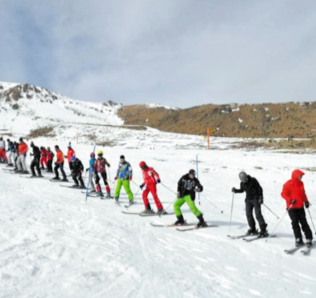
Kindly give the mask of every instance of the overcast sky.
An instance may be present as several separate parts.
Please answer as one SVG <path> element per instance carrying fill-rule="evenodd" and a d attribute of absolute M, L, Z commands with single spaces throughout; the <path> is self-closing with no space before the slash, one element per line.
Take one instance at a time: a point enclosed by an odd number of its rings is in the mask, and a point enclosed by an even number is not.
<path fill-rule="evenodd" d="M 210 103 L 248 103 L 316 100 L 316 1 L 310 0 L 116 0 L 0 0 L 0 81 L 13 82 L 26 82 L 47 88 L 75 99 L 90 101 L 103 101 L 111 100 L 125 104 L 146 103 L 159 103 L 173 106 L 184 107 Z"/>

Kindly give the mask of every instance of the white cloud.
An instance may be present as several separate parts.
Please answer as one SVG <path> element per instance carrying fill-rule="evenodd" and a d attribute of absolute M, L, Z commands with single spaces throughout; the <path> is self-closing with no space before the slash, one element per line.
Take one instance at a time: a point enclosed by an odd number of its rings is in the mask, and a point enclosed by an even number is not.
<path fill-rule="evenodd" d="M 160 103 L 178 106 L 188 106 L 205 103 L 303 101 L 316 99 L 315 81 L 316 47 L 316 4 L 308 0 L 296 1 L 281 0 L 277 1 L 244 1 L 142 0 L 124 1 L 116 0 L 102 1 L 92 0 L 50 1 L 46 0 L 6 1 L 1 0 L 0 27 L 6 29 L 4 35 L 8 43 L 1 43 L 0 70 L 0 79 L 7 81 L 26 81 L 45 86 L 74 98 L 95 101 L 112 100 L 125 103 Z"/>

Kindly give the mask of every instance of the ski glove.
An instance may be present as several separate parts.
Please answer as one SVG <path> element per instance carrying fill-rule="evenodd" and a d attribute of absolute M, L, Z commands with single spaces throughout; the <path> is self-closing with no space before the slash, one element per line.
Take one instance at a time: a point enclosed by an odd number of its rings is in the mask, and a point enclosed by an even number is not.
<path fill-rule="evenodd" d="M 236 193 L 236 188 L 234 186 L 232 189 L 233 194 L 234 193 Z"/>
<path fill-rule="evenodd" d="M 295 200 L 290 199 L 292 200 L 290 200 L 291 205 L 295 205 L 297 202 L 296 198 Z"/>
<path fill-rule="evenodd" d="M 263 203 L 263 197 L 259 197 L 258 202 L 261 206 Z"/>
<path fill-rule="evenodd" d="M 157 183 L 161 183 L 161 180 L 159 179 L 158 178 Z"/>
<path fill-rule="evenodd" d="M 141 191 L 143 189 L 144 185 L 145 184 L 141 184 L 140 187 Z"/>
<path fill-rule="evenodd" d="M 181 198 L 181 194 L 179 190 L 177 193 L 177 198 Z"/>
<path fill-rule="evenodd" d="M 130 176 L 129 179 L 129 181 L 132 181 L 132 176 Z"/>
<path fill-rule="evenodd" d="M 310 207 L 310 205 L 309 201 L 306 201 L 305 203 L 305 207 L 308 208 Z"/>
<path fill-rule="evenodd" d="M 115 175 L 114 180 L 117 180 L 119 178 L 116 176 Z"/>

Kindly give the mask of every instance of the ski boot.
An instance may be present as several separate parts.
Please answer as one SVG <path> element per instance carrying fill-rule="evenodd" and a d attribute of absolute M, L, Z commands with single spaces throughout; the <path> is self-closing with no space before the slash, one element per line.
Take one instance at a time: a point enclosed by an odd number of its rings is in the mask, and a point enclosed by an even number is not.
<path fill-rule="evenodd" d="M 169 214 L 163 209 L 159 210 L 158 209 L 157 213 L 159 216 Z"/>
<path fill-rule="evenodd" d="M 64 182 L 68 182 L 68 179 L 65 177 L 60 181 Z"/>
<path fill-rule="evenodd" d="M 60 178 L 56 176 L 55 177 L 50 180 L 60 180 Z"/>
<path fill-rule="evenodd" d="M 306 239 L 306 245 L 308 248 L 312 246 L 312 239 Z"/>
<path fill-rule="evenodd" d="M 108 199 L 112 198 L 110 193 L 107 193 L 106 196 L 107 200 Z"/>
<path fill-rule="evenodd" d="M 21 175 L 22 174 L 29 174 L 29 172 L 27 171 L 22 171 Z"/>
<path fill-rule="evenodd" d="M 303 238 L 297 238 L 295 244 L 296 247 L 300 247 L 304 245 L 304 243 L 302 239 Z"/>
<path fill-rule="evenodd" d="M 129 207 L 135 203 L 134 199 L 130 200 L 129 201 L 128 207 Z"/>
<path fill-rule="evenodd" d="M 202 214 L 197 217 L 199 219 L 199 223 L 197 224 L 196 228 L 200 228 L 207 227 L 207 223 L 205 222 Z"/>
<path fill-rule="evenodd" d="M 119 197 L 115 197 L 115 201 L 118 202 L 119 201 Z"/>
<path fill-rule="evenodd" d="M 77 187 L 80 189 L 86 189 L 85 185 L 81 185 Z"/>
<path fill-rule="evenodd" d="M 40 178 L 44 178 L 45 177 L 41 174 L 40 174 L 36 177 Z"/>
<path fill-rule="evenodd" d="M 37 176 L 35 175 L 33 175 L 28 178 L 37 178 Z"/>
<path fill-rule="evenodd" d="M 151 208 L 150 204 L 147 204 L 146 209 L 141 212 L 141 214 L 154 214 L 155 213 Z"/>
<path fill-rule="evenodd" d="M 96 196 L 102 198 L 104 197 L 102 192 L 100 192 L 102 191 L 98 192 Z"/>
<path fill-rule="evenodd" d="M 258 235 L 258 230 L 257 232 L 256 228 L 251 228 L 247 231 L 246 235 L 249 236 L 254 236 Z"/>
<path fill-rule="evenodd" d="M 268 230 L 261 230 L 259 233 L 258 237 L 262 238 L 269 237 L 269 235 L 267 231 Z"/>
<path fill-rule="evenodd" d="M 177 216 L 177 221 L 173 224 L 176 225 L 184 225 L 185 223 L 185 221 L 182 214 L 179 216 Z"/>

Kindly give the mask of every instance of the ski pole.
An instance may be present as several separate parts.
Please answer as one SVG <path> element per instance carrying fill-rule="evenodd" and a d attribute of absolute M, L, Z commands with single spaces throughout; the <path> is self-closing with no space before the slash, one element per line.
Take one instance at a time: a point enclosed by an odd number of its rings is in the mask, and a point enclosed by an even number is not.
<path fill-rule="evenodd" d="M 162 183 L 160 183 L 160 184 L 170 191 L 176 195 L 178 194 L 176 193 L 168 187 Z"/>
<path fill-rule="evenodd" d="M 234 194 L 233 192 L 232 197 L 231 211 L 230 218 L 229 231 L 230 233 L 231 228 L 232 218 L 233 210 L 234 198 Z"/>
<path fill-rule="evenodd" d="M 279 215 L 278 217 L 268 206 L 263 203 L 263 204 L 271 213 L 275 215 L 277 219 L 279 219 Z"/>
<path fill-rule="evenodd" d="M 204 200 L 205 198 L 206 200 L 207 201 L 212 205 L 218 210 L 222 213 L 223 213 L 223 210 L 221 210 L 210 200 L 205 196 L 203 196 Z"/>
<path fill-rule="evenodd" d="M 307 209 L 310 216 L 310 217 L 312 224 L 315 234 L 316 234 L 315 225 L 314 225 L 312 217 L 309 209 Z"/>
<path fill-rule="evenodd" d="M 168 210 L 170 207 L 171 206 L 175 203 L 178 198 L 175 199 L 175 200 L 170 203 L 167 207 L 168 208 L 164 208 L 164 211 Z M 159 214 L 159 217 L 163 216 L 161 215 L 163 214 Z"/>
<path fill-rule="evenodd" d="M 89 179 L 87 185 L 86 192 L 86 196 L 85 201 L 87 201 L 89 190 L 90 186 L 90 182 L 92 173 L 92 166 L 90 166 L 89 171 Z M 96 145 L 94 145 L 93 153 L 95 153 L 95 151 Z"/>
<path fill-rule="evenodd" d="M 292 207 L 293 205 L 292 203 L 288 209 L 287 209 L 285 213 L 280 220 L 276 226 L 273 230 L 268 237 L 266 241 L 271 237 L 278 227 L 285 217 L 286 215 Z"/>
<path fill-rule="evenodd" d="M 197 180 L 199 178 L 198 171 L 198 155 L 196 155 L 196 168 Z M 198 192 L 198 197 L 199 205 L 201 205 L 200 200 L 200 195 Z"/>

